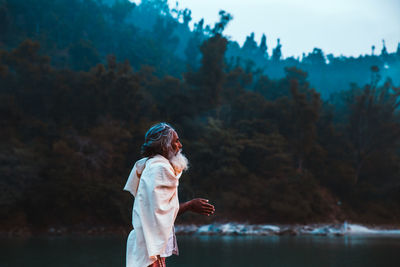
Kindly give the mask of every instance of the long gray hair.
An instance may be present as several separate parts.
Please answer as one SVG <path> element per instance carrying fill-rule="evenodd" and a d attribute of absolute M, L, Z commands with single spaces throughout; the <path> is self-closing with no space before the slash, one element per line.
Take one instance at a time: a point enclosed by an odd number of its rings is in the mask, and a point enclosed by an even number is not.
<path fill-rule="evenodd" d="M 145 135 L 145 141 L 141 148 L 141 152 L 142 156 L 147 157 L 151 157 L 159 154 L 169 159 L 171 155 L 172 149 L 171 143 L 173 138 L 173 134 L 175 131 L 172 126 L 164 122 L 162 122 L 152 126 Z"/>

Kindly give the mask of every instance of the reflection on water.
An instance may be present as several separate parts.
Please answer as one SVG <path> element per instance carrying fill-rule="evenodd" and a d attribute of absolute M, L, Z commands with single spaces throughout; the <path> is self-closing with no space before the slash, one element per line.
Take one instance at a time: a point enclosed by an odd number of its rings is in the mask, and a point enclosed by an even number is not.
<path fill-rule="evenodd" d="M 278 236 L 252 237 L 234 237 L 230 236 L 218 237 L 213 236 L 209 237 L 203 236 L 198 237 L 184 237 L 180 239 L 181 255 L 182 256 L 171 258 L 171 266 L 288 266 L 400 266 L 400 259 L 396 256 L 400 248 L 400 238 L 396 237 L 358 236 L 333 237 L 313 236 L 282 237 Z"/>
<path fill-rule="evenodd" d="M 125 258 L 125 240 L 121 238 L 109 237 L 49 237 L 51 238 L 7 239 L 0 239 L 0 267 L 20 267 L 24 266 L 31 267 L 59 267 L 89 266 L 98 267 L 124 266 Z"/>
<path fill-rule="evenodd" d="M 400 266 L 400 259 L 398 255 L 400 247 L 400 238 L 387 236 L 344 236 L 338 237 L 312 236 L 178 236 L 180 255 L 169 258 L 167 262 L 168 267 L 188 266 L 192 267 L 209 266 L 250 266 L 371 266 Z M 52 237 L 50 238 L 34 238 L 24 239 L 18 238 L 8 239 L 0 238 L 0 267 L 6 267 L 27 266 L 31 267 L 96 266 L 102 267 L 125 266 L 125 238 L 117 237 Z"/>

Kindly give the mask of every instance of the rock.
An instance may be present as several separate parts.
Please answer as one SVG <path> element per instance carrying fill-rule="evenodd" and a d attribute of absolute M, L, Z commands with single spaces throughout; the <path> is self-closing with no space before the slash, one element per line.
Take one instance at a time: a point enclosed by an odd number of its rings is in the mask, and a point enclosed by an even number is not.
<path fill-rule="evenodd" d="M 279 236 L 286 235 L 294 236 L 298 235 L 298 232 L 293 229 L 286 229 L 282 230 L 278 232 L 277 231 L 277 235 L 281 235 Z"/>

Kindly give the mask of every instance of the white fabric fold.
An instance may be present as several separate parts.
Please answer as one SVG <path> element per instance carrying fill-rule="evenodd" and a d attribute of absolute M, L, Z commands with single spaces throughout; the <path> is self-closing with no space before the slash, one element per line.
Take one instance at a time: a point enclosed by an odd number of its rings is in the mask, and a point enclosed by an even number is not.
<path fill-rule="evenodd" d="M 126 184 L 124 188 L 125 191 L 129 191 L 135 198 L 137 192 L 140 180 L 141 175 L 145 167 L 146 161 L 149 159 L 147 158 L 142 158 L 141 160 L 137 161 L 131 171 Z"/>
<path fill-rule="evenodd" d="M 145 158 L 138 161 L 133 168 L 124 189 L 132 193 L 135 198 L 132 215 L 132 223 L 134 228 L 128 236 L 127 247 L 127 267 L 146 267 L 156 261 L 156 255 L 164 255 L 168 241 L 173 233 L 174 222 L 176 218 L 179 208 L 179 202 L 177 192 L 177 188 L 179 184 L 179 178 L 181 173 L 176 176 L 173 168 L 167 159 L 160 155 L 149 158 Z"/>

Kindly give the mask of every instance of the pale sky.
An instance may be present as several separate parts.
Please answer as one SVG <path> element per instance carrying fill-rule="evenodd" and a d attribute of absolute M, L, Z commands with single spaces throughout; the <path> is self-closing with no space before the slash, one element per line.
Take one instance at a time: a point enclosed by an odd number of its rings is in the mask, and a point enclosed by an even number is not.
<path fill-rule="evenodd" d="M 192 19 L 191 26 L 202 18 L 206 19 L 204 23 L 213 26 L 219 17 L 218 13 L 221 9 L 233 15 L 233 19 L 223 33 L 242 45 L 247 35 L 254 31 L 256 42 L 260 42 L 262 34 L 265 33 L 267 37 L 268 53 L 271 54 L 272 48 L 276 46 L 276 39 L 281 38 L 283 57 L 296 56 L 301 56 L 302 52 L 309 53 L 316 47 L 321 48 L 325 54 L 331 53 L 335 55 L 354 56 L 370 54 L 372 44 L 376 47 L 375 53 L 380 53 L 382 46 L 382 39 L 385 39 L 387 49 L 390 53 L 396 51 L 398 42 L 400 42 L 400 0 L 178 0 L 180 9 L 189 8 L 192 12 Z M 176 0 L 168 0 L 171 7 L 175 6 Z"/>

